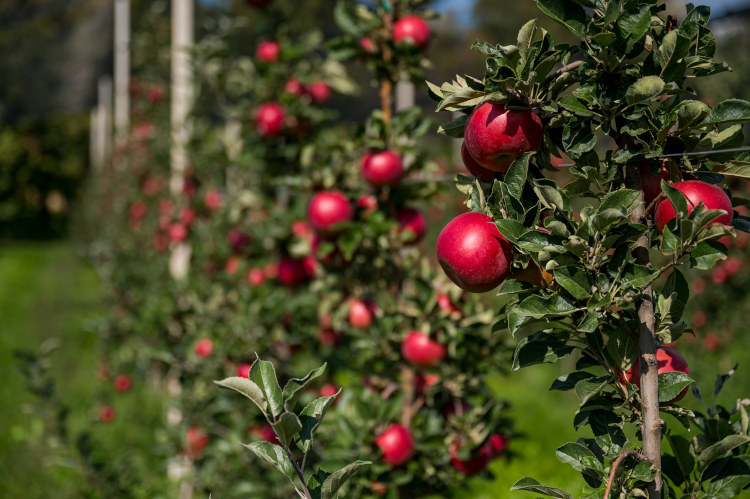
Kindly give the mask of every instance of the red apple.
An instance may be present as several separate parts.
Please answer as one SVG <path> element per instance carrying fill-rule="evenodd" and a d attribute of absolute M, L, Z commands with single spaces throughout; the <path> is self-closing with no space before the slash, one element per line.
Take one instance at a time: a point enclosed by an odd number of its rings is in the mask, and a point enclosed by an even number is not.
<path fill-rule="evenodd" d="M 411 331 L 402 342 L 401 350 L 404 357 L 409 362 L 420 366 L 429 367 L 437 365 L 446 356 L 446 350 L 444 346 L 429 338 L 429 336 L 420 331 Z"/>
<path fill-rule="evenodd" d="M 364 37 L 359 39 L 359 43 L 360 47 L 365 51 L 371 53 L 375 52 L 376 48 L 374 43 L 371 38 Z"/>
<path fill-rule="evenodd" d="M 154 85 L 149 88 L 147 95 L 148 100 L 153 103 L 160 101 L 164 96 L 164 91 L 162 87 L 158 85 Z"/>
<path fill-rule="evenodd" d="M 436 250 L 439 263 L 448 276 L 453 282 L 466 291 L 479 293 L 488 291 L 500 285 L 508 276 L 513 256 L 510 243 L 500 233 L 490 217 L 479 213 L 472 212 L 462 214 L 456 217 L 444 227 L 438 236 Z"/>
<path fill-rule="evenodd" d="M 373 315 L 369 307 L 364 302 L 357 299 L 351 299 L 349 302 L 349 310 L 348 319 L 351 326 L 358 329 L 366 329 L 370 327 L 373 319 Z"/>
<path fill-rule="evenodd" d="M 312 230 L 309 224 L 304 221 L 298 220 L 293 222 L 291 227 L 292 233 L 296 236 L 301 239 L 306 239 L 312 236 Z"/>
<path fill-rule="evenodd" d="M 236 376 L 246 378 L 250 377 L 249 376 L 250 369 L 252 368 L 252 364 L 250 363 L 242 363 L 237 366 Z"/>
<path fill-rule="evenodd" d="M 369 194 L 367 194 L 360 197 L 357 202 L 357 208 L 361 210 L 361 218 L 366 219 L 374 213 L 378 208 L 378 202 L 376 197 Z"/>
<path fill-rule="evenodd" d="M 510 438 L 509 436 L 500 434 L 493 434 L 490 438 L 487 443 L 489 446 L 493 457 L 503 454 L 507 449 Z"/>
<path fill-rule="evenodd" d="M 373 481 L 370 485 L 373 491 L 376 495 L 381 496 L 385 494 L 388 490 L 387 486 L 381 482 Z"/>
<path fill-rule="evenodd" d="M 399 184 L 405 173 L 403 163 L 401 157 L 397 154 L 391 151 L 386 150 L 381 152 L 366 154 L 362 159 L 360 165 L 360 170 L 363 177 L 367 182 L 376 187 L 389 186 L 394 186 Z"/>
<path fill-rule="evenodd" d="M 189 226 L 193 224 L 195 220 L 196 216 L 195 212 L 191 208 L 183 207 L 180 213 L 180 221 L 187 226 Z"/>
<path fill-rule="evenodd" d="M 462 315 L 462 310 L 452 303 L 449 295 L 444 293 L 438 293 L 436 298 L 438 306 L 442 312 L 446 313 L 453 319 L 460 319 Z"/>
<path fill-rule="evenodd" d="M 696 328 L 700 328 L 704 326 L 707 322 L 707 318 L 706 314 L 702 310 L 698 310 L 693 314 L 691 322 L 692 322 L 692 326 Z"/>
<path fill-rule="evenodd" d="M 719 209 L 724 210 L 728 213 L 718 217 L 711 223 L 719 223 L 727 225 L 731 225 L 733 211 L 731 201 L 725 192 L 718 186 L 699 181 L 691 180 L 673 183 L 672 186 L 682 192 L 687 201 L 688 207 L 688 215 L 701 201 L 707 209 Z M 676 215 L 674 208 L 669 200 L 665 198 L 659 201 L 654 212 L 655 223 L 658 230 L 661 233 L 666 225 L 677 216 Z"/>
<path fill-rule="evenodd" d="M 208 442 L 208 437 L 203 429 L 198 427 L 191 427 L 186 434 L 186 453 L 191 459 L 195 459 L 199 458 Z"/>
<path fill-rule="evenodd" d="M 427 229 L 425 217 L 423 216 L 421 212 L 411 208 L 402 208 L 396 214 L 396 219 L 400 225 L 399 232 L 402 233 L 410 233 L 407 242 L 410 243 L 415 243 L 421 240 L 426 233 Z"/>
<path fill-rule="evenodd" d="M 468 120 L 465 130 L 464 142 L 470 155 L 481 166 L 489 170 L 497 172 L 506 172 L 513 161 L 526 152 L 538 150 L 541 145 L 543 130 L 540 118 L 530 110 L 525 111 L 505 109 L 505 105 L 487 102 L 476 108 Z"/>
<path fill-rule="evenodd" d="M 335 330 L 329 328 L 329 329 L 320 329 L 317 336 L 320 343 L 325 346 L 335 346 L 340 343 L 343 335 L 334 331 Z"/>
<path fill-rule="evenodd" d="M 263 270 L 259 268 L 253 268 L 248 271 L 247 280 L 251 286 L 256 287 L 262 285 L 266 278 L 265 274 Z"/>
<path fill-rule="evenodd" d="M 313 255 L 307 255 L 302 257 L 301 261 L 306 277 L 311 278 L 315 278 L 318 274 L 319 269 L 319 265 L 317 260 Z"/>
<path fill-rule="evenodd" d="M 173 242 L 179 242 L 184 241 L 187 237 L 188 233 L 187 229 L 183 224 L 179 223 L 174 223 L 170 225 L 168 230 L 169 234 L 169 239 Z"/>
<path fill-rule="evenodd" d="M 690 371 L 686 360 L 676 351 L 669 347 L 663 345 L 656 348 L 656 357 L 658 366 L 657 371 L 659 373 L 671 372 L 678 371 L 690 375 Z M 640 373 L 639 360 L 637 359 L 631 368 L 624 373 L 623 377 L 630 383 L 640 387 Z M 687 392 L 688 387 L 685 387 L 676 397 L 666 403 L 671 403 L 681 400 Z"/>
<path fill-rule="evenodd" d="M 669 181 L 669 170 L 662 164 L 660 168 L 660 175 L 654 175 L 650 170 L 646 162 L 640 164 L 639 168 L 641 180 L 641 189 L 644 194 L 644 201 L 647 207 L 651 204 L 662 191 L 661 184 L 661 180 Z"/>
<path fill-rule="evenodd" d="M 266 41 L 259 44 L 256 50 L 256 57 L 261 61 L 268 64 L 277 62 L 279 57 L 280 51 L 281 50 L 280 46 L 277 42 L 271 41 Z"/>
<path fill-rule="evenodd" d="M 431 373 L 416 373 L 414 381 L 415 387 L 416 392 L 420 394 L 424 394 L 428 389 L 440 382 L 440 378 L 437 374 Z"/>
<path fill-rule="evenodd" d="M 290 94 L 296 97 L 300 97 L 305 94 L 305 87 L 297 79 L 291 79 L 286 82 L 284 89 L 285 92 Z"/>
<path fill-rule="evenodd" d="M 331 90 L 327 83 L 323 81 L 317 81 L 310 84 L 307 88 L 307 92 L 315 103 L 321 103 L 325 102 L 330 99 L 331 94 Z"/>
<path fill-rule="evenodd" d="M 338 393 L 338 389 L 335 385 L 331 383 L 327 383 L 320 388 L 318 395 L 320 397 L 327 397 L 335 395 Z"/>
<path fill-rule="evenodd" d="M 707 351 L 712 352 L 716 351 L 721 346 L 721 342 L 718 336 L 713 332 L 709 332 L 704 338 L 704 346 Z"/>
<path fill-rule="evenodd" d="M 692 290 L 694 294 L 699 295 L 705 292 L 706 286 L 705 280 L 700 277 L 698 277 L 693 280 L 692 285 Z"/>
<path fill-rule="evenodd" d="M 393 26 L 393 38 L 396 43 L 401 43 L 413 45 L 418 48 L 422 48 L 426 47 L 430 40 L 430 30 L 429 26 L 425 20 L 417 16 L 406 16 L 396 21 Z"/>
<path fill-rule="evenodd" d="M 279 281 L 282 285 L 292 287 L 301 284 L 307 280 L 308 276 L 306 269 L 301 260 L 293 258 L 289 256 L 283 256 L 279 262 L 278 269 L 278 277 Z"/>
<path fill-rule="evenodd" d="M 460 442 L 454 440 L 449 449 L 449 453 L 451 457 L 451 463 L 454 468 L 461 473 L 467 476 L 473 476 L 485 470 L 491 459 L 491 450 L 487 445 L 483 445 L 473 450 L 472 455 L 466 459 L 459 459 L 458 454 L 463 446 Z"/>
<path fill-rule="evenodd" d="M 274 262 L 270 262 L 263 267 L 264 276 L 268 279 L 277 279 L 279 272 L 279 268 L 278 264 Z"/>
<path fill-rule="evenodd" d="M 466 168 L 471 174 L 483 181 L 492 182 L 495 176 L 495 172 L 487 169 L 483 167 L 472 157 L 464 141 L 461 148 L 461 157 Z"/>
<path fill-rule="evenodd" d="M 263 425 L 256 425 L 250 428 L 251 435 L 260 440 L 264 440 L 271 443 L 279 445 L 280 443 L 276 434 L 273 428 L 270 424 L 267 423 Z"/>
<path fill-rule="evenodd" d="M 410 430 L 399 424 L 392 424 L 382 433 L 376 437 L 375 444 L 379 447 L 383 454 L 383 461 L 390 465 L 397 466 L 403 464 L 413 456 L 415 448 L 413 435 Z"/>
<path fill-rule="evenodd" d="M 153 241 L 153 245 L 154 249 L 158 252 L 163 252 L 167 249 L 169 244 L 169 240 L 166 234 L 158 233 L 154 235 Z"/>
<path fill-rule="evenodd" d="M 139 200 L 134 202 L 130 206 L 130 216 L 135 219 L 138 220 L 142 219 L 147 213 L 147 204 L 143 201 Z"/>
<path fill-rule="evenodd" d="M 262 105 L 255 111 L 256 129 L 259 135 L 263 137 L 270 137 L 279 135 L 283 130 L 286 114 L 284 110 L 279 104 L 271 102 Z"/>
<path fill-rule="evenodd" d="M 239 269 L 240 263 L 240 259 L 235 255 L 231 255 L 225 263 L 224 270 L 228 275 L 234 275 Z"/>
<path fill-rule="evenodd" d="M 109 423 L 115 420 L 116 416 L 116 410 L 111 406 L 107 405 L 101 407 L 99 411 L 99 420 L 105 423 Z"/>
<path fill-rule="evenodd" d="M 241 253 L 250 242 L 250 238 L 245 232 L 238 228 L 232 228 L 227 234 L 227 240 L 230 245 L 235 253 Z"/>
<path fill-rule="evenodd" d="M 205 358 L 209 356 L 212 352 L 213 348 L 213 344 L 211 339 L 207 338 L 202 338 L 195 344 L 194 349 L 195 354 L 200 357 Z"/>
<path fill-rule="evenodd" d="M 723 265 L 727 275 L 732 276 L 737 274 L 741 270 L 742 264 L 740 260 L 735 256 L 729 256 Z"/>
<path fill-rule="evenodd" d="M 711 275 L 711 279 L 713 283 L 717 285 L 721 285 L 725 283 L 729 277 L 725 269 L 721 267 L 717 267 L 713 269 Z"/>
<path fill-rule="evenodd" d="M 213 211 L 219 209 L 222 203 L 222 193 L 215 189 L 210 189 L 205 193 L 204 198 L 204 205 L 208 210 Z"/>
<path fill-rule="evenodd" d="M 130 377 L 125 374 L 120 374 L 115 377 L 114 382 L 114 386 L 116 391 L 122 393 L 126 392 L 130 390 L 132 386 L 132 381 Z"/>
<path fill-rule="evenodd" d="M 313 228 L 319 233 L 328 235 L 336 233 L 336 226 L 345 222 L 351 221 L 353 217 L 353 209 L 351 204 L 344 194 L 338 191 L 323 191 L 315 194 L 312 199 L 308 208 L 308 219 Z"/>

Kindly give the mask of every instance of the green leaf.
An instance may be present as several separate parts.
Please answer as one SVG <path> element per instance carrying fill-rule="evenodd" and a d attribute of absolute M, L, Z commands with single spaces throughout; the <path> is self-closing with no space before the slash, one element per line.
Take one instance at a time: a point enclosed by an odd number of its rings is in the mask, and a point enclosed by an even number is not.
<path fill-rule="evenodd" d="M 565 340 L 558 336 L 542 332 L 537 332 L 521 340 L 514 351 L 512 369 L 515 370 L 531 365 L 542 363 L 553 363 L 561 358 L 570 354 L 574 349 L 574 347 L 566 344 Z"/>
<path fill-rule="evenodd" d="M 657 470 L 650 461 L 640 461 L 631 472 L 631 476 L 636 479 L 646 482 L 650 482 L 654 480 Z"/>
<path fill-rule="evenodd" d="M 455 138 L 463 138 L 465 129 L 469 116 L 463 113 L 462 115 L 441 125 L 438 130 L 438 134 L 443 134 Z"/>
<path fill-rule="evenodd" d="M 355 12 L 349 3 L 342 2 L 337 2 L 334 8 L 333 15 L 334 13 L 334 20 L 341 30 L 350 35 L 358 37 L 362 35 L 361 31 L 358 25 L 358 20 Z"/>
<path fill-rule="evenodd" d="M 641 6 L 640 10 L 623 12 L 619 17 L 615 25 L 622 40 L 626 38 L 628 42 L 624 52 L 630 52 L 635 43 L 643 37 L 650 27 L 651 19 L 650 5 L 646 4 Z M 609 4 L 617 6 L 620 2 L 616 2 Z"/>
<path fill-rule="evenodd" d="M 683 193 L 666 182 L 662 178 L 661 185 L 663 191 L 672 205 L 676 213 L 681 213 L 687 216 L 688 210 L 688 206 L 687 201 Z"/>
<path fill-rule="evenodd" d="M 500 233 L 513 244 L 517 244 L 519 238 L 529 231 L 523 224 L 514 220 L 504 219 L 506 220 L 496 220 L 495 223 Z"/>
<path fill-rule="evenodd" d="M 667 432 L 665 436 L 671 447 L 674 455 L 675 461 L 683 478 L 683 481 L 689 478 L 695 466 L 695 459 L 691 451 L 691 444 L 685 437 L 668 432 Z"/>
<path fill-rule="evenodd" d="M 714 499 L 730 499 L 739 496 L 744 488 L 750 483 L 750 458 L 747 456 L 738 456 L 730 459 L 724 468 L 720 471 L 720 476 L 712 479 L 705 496 Z"/>
<path fill-rule="evenodd" d="M 325 372 L 327 365 L 325 362 L 322 366 L 309 372 L 307 375 L 302 378 L 293 378 L 288 381 L 284 387 L 282 395 L 284 403 L 285 410 L 290 412 L 294 410 L 296 404 L 299 397 L 312 381 L 319 377 Z"/>
<path fill-rule="evenodd" d="M 694 383 L 694 380 L 687 374 L 677 371 L 673 371 L 671 372 L 667 372 L 659 373 L 658 377 L 659 389 L 659 402 L 668 402 L 677 397 L 684 388 Z"/>
<path fill-rule="evenodd" d="M 512 491 L 518 490 L 523 491 L 527 491 L 545 495 L 546 496 L 561 499 L 573 499 L 575 497 L 561 489 L 542 485 L 534 479 L 529 477 L 524 477 L 516 482 L 510 489 Z"/>
<path fill-rule="evenodd" d="M 533 156 L 534 152 L 527 152 L 522 155 L 512 163 L 505 175 L 504 181 L 512 197 L 520 200 L 523 189 L 526 182 L 528 171 L 529 160 Z"/>
<path fill-rule="evenodd" d="M 646 76 L 633 83 L 627 90 L 625 96 L 626 101 L 629 105 L 633 105 L 648 101 L 661 94 L 665 86 L 665 82 L 657 76 Z"/>
<path fill-rule="evenodd" d="M 277 423 L 271 423 L 280 441 L 286 446 L 302 428 L 301 420 L 294 414 L 289 412 L 281 413 L 281 415 Z"/>
<path fill-rule="evenodd" d="M 257 357 L 250 370 L 249 375 L 249 379 L 256 384 L 262 393 L 268 405 L 268 410 L 271 416 L 269 419 L 274 419 L 280 415 L 284 409 L 283 404 L 282 391 L 279 385 L 274 367 L 272 363 L 268 361 L 264 361 Z"/>
<path fill-rule="evenodd" d="M 710 241 L 703 241 L 694 248 L 690 254 L 690 261 L 691 267 L 703 270 L 707 270 L 712 268 L 716 262 L 726 257 L 727 251 L 725 246 L 721 243 Z"/>
<path fill-rule="evenodd" d="M 248 449 L 271 465 L 283 474 L 294 484 L 295 470 L 285 451 L 281 446 L 265 441 L 259 441 L 248 444 L 242 444 Z"/>
<path fill-rule="evenodd" d="M 295 440 L 298 448 L 304 453 L 309 452 L 312 447 L 315 432 L 320 424 L 328 409 L 340 392 L 340 390 L 335 395 L 317 398 L 308 404 L 299 415 L 300 420 L 302 424 L 302 428 L 299 435 Z"/>
<path fill-rule="evenodd" d="M 710 107 L 698 100 L 689 100 L 687 101 L 683 101 L 678 107 L 677 111 L 678 129 L 683 130 L 697 123 L 707 115 L 710 111 Z"/>
<path fill-rule="evenodd" d="M 331 474 L 325 480 L 322 485 L 321 495 L 321 499 L 335 499 L 339 490 L 361 467 L 372 464 L 370 461 L 364 461 L 358 460 Z"/>
<path fill-rule="evenodd" d="M 698 457 L 697 468 L 702 474 L 713 461 L 725 456 L 734 449 L 749 442 L 750 442 L 750 437 L 743 435 L 729 435 L 705 449 Z"/>
<path fill-rule="evenodd" d="M 550 387 L 550 391 L 557 390 L 562 391 L 566 391 L 574 389 L 577 383 L 583 380 L 594 378 L 596 377 L 595 375 L 586 371 L 577 371 L 571 373 L 565 374 L 557 378 Z"/>
<path fill-rule="evenodd" d="M 625 369 L 630 368 L 638 355 L 638 349 L 631 335 L 623 328 L 618 328 L 611 332 L 608 339 L 606 347 L 607 351 L 620 368 Z"/>
<path fill-rule="evenodd" d="M 634 207 L 635 202 L 639 199 L 640 192 L 638 191 L 627 189 L 620 189 L 609 193 L 608 193 L 602 201 L 597 211 L 602 212 L 611 209 L 624 209 L 625 213 L 629 213 Z"/>
<path fill-rule="evenodd" d="M 584 379 L 578 382 L 575 387 L 575 391 L 580 401 L 580 405 L 584 405 L 594 396 L 601 392 L 610 383 L 610 376 L 604 376 L 588 379 Z"/>
<path fill-rule="evenodd" d="M 750 163 L 742 161 L 731 161 L 721 164 L 716 164 L 712 169 L 712 173 L 718 173 L 724 175 L 746 178 L 750 178 Z"/>
<path fill-rule="evenodd" d="M 583 40 L 586 35 L 585 31 L 587 18 L 585 11 L 581 6 L 566 0 L 536 0 L 537 5 L 546 15 L 567 28 L 574 34 Z"/>
<path fill-rule="evenodd" d="M 673 268 L 661 292 L 663 296 L 668 297 L 672 296 L 670 311 L 670 317 L 673 323 L 680 320 L 690 295 L 688 283 L 684 276 L 677 268 Z"/>
<path fill-rule="evenodd" d="M 588 108 L 586 104 L 581 101 L 573 95 L 567 95 L 557 102 L 562 107 L 570 111 L 579 116 L 586 117 L 593 116 L 593 112 Z"/>
<path fill-rule="evenodd" d="M 264 417 L 268 417 L 266 414 L 267 405 L 263 394 L 258 386 L 247 378 L 241 377 L 230 377 L 220 381 L 214 381 L 215 384 L 221 387 L 235 391 L 250 399 L 262 412 Z"/>
<path fill-rule="evenodd" d="M 567 266 L 554 269 L 553 274 L 556 282 L 567 291 L 577 300 L 587 300 L 591 295 L 592 283 L 589 275 L 586 271 L 579 267 L 573 266 Z"/>
<path fill-rule="evenodd" d="M 702 126 L 715 125 L 730 123 L 740 123 L 750 120 L 750 102 L 739 99 L 728 99 L 718 104 L 701 123 Z"/>
<path fill-rule="evenodd" d="M 585 446 L 576 442 L 569 442 L 560 447 L 556 451 L 556 455 L 561 462 L 568 464 L 581 473 L 588 468 L 596 470 L 603 470 L 603 466 L 593 453 Z"/>

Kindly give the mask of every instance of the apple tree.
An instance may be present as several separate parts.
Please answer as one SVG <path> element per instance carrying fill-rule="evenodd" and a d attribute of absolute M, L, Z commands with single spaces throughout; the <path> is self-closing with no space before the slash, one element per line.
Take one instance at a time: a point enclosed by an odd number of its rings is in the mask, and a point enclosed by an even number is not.
<path fill-rule="evenodd" d="M 682 334 L 693 332 L 681 316 L 691 293 L 683 269 L 709 270 L 726 257 L 726 239 L 749 229 L 748 219 L 733 210 L 732 193 L 721 188 L 728 177 L 748 177 L 748 154 L 711 154 L 715 150 L 743 144 L 742 123 L 750 119 L 750 103 L 735 98 L 711 107 L 698 99 L 691 82 L 730 69 L 713 59 L 716 44 L 708 23 L 710 9 L 688 5 L 684 18 L 666 14 L 663 2 L 639 0 L 536 0 L 541 12 L 566 28 L 579 43 L 559 44 L 532 20 L 522 27 L 513 45 L 476 42 L 472 48 L 486 57 L 486 72 L 482 78 L 467 76 L 428 88 L 439 109 L 461 114 L 441 127 L 441 132 L 464 140 L 464 161 L 477 178 L 459 175 L 456 181 L 474 215 L 461 215 L 447 225 L 437 240 L 437 256 L 449 277 L 466 291 L 485 292 L 498 287 L 506 302 L 497 314 L 496 330 L 504 329 L 518 340 L 512 362 L 513 370 L 574 355 L 575 370 L 556 379 L 550 389 L 574 391 L 581 402 L 573 424 L 591 434 L 557 448 L 557 458 L 581 472 L 588 486 L 582 496 L 733 497 L 750 482 L 747 472 L 747 412 L 741 403 L 732 410 L 708 411 L 708 416 L 676 404 L 693 382 L 686 360 L 677 352 Z M 568 493 L 527 478 L 520 479 L 513 488 L 553 497 L 573 497 Z M 567 169 L 569 180 L 562 184 L 556 171 L 567 166 L 567 157 L 574 165 Z M 698 433 L 691 441 L 680 432 L 680 424 Z"/>

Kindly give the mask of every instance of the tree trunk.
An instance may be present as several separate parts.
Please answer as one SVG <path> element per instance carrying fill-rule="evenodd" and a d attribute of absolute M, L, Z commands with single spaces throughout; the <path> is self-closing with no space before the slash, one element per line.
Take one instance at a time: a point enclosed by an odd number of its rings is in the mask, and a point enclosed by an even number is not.
<path fill-rule="evenodd" d="M 638 342 L 640 373 L 640 393 L 642 408 L 642 418 L 641 427 L 643 439 L 643 454 L 653 463 L 654 467 L 658 470 L 654 481 L 648 487 L 649 499 L 661 499 L 662 485 L 660 444 L 662 422 L 659 412 L 658 389 L 658 366 L 655 353 L 656 349 L 655 324 L 652 286 L 647 286 L 637 304 L 638 324 Z M 644 234 L 638 240 L 633 250 L 633 256 L 638 264 L 650 266 L 648 234 Z M 626 181 L 628 188 L 641 191 L 641 179 L 638 171 L 635 167 L 626 168 Z M 642 205 L 631 214 L 631 221 L 637 223 L 646 223 L 645 204 Z M 643 203 L 643 193 L 639 198 Z"/>

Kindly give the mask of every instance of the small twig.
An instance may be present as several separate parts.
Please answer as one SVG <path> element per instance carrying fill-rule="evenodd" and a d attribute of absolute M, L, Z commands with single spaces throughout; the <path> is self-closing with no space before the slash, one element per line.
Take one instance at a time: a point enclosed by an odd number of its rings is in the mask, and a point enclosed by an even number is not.
<path fill-rule="evenodd" d="M 296 461 L 292 455 L 288 445 L 283 446 L 289 460 L 294 468 L 295 472 L 301 483 L 305 499 L 312 499 L 311 494 L 306 484 L 304 479 L 304 475 L 301 469 Z"/>
<path fill-rule="evenodd" d="M 584 62 L 583 60 L 579 60 L 568 64 L 562 67 L 556 71 L 547 76 L 544 81 L 545 84 L 548 83 L 563 73 L 572 71 L 580 67 Z"/>
<path fill-rule="evenodd" d="M 413 416 L 415 410 L 413 406 L 414 400 L 414 371 L 408 366 L 402 366 L 402 376 L 401 383 L 404 396 L 401 419 L 401 424 L 407 428 L 411 428 L 411 423 Z"/>
<path fill-rule="evenodd" d="M 611 472 L 610 473 L 607 486 L 604 495 L 604 499 L 608 499 L 611 492 L 611 489 L 613 484 L 616 471 L 619 465 L 626 457 L 630 456 L 634 456 L 642 461 L 648 461 L 648 459 L 643 455 L 634 450 L 627 450 L 622 453 L 617 457 L 613 463 Z"/>

